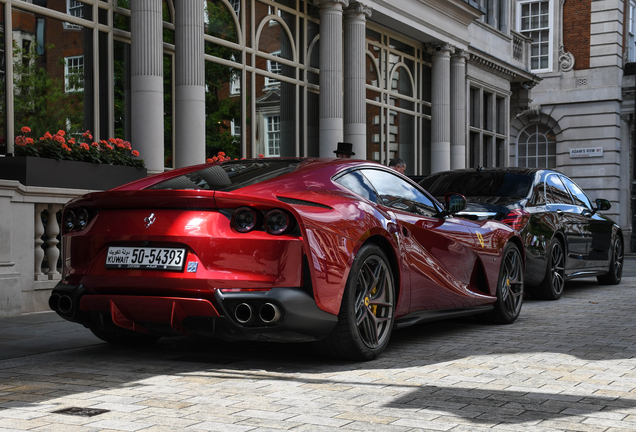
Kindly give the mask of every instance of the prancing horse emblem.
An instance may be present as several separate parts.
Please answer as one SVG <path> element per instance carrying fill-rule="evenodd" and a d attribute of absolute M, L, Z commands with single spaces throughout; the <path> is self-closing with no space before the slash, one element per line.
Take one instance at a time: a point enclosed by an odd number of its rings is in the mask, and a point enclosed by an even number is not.
<path fill-rule="evenodd" d="M 145 225 L 146 229 L 147 228 L 155 222 L 156 218 L 154 213 L 151 213 L 149 216 L 144 219 Z"/>

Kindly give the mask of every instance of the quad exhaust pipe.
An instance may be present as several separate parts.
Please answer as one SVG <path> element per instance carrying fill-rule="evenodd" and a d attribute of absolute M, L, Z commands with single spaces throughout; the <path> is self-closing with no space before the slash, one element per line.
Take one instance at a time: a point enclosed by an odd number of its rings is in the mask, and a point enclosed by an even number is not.
<path fill-rule="evenodd" d="M 69 295 L 65 295 L 53 294 L 49 299 L 49 305 L 50 309 L 61 314 L 65 315 L 69 315 L 73 310 L 73 299 Z"/>
<path fill-rule="evenodd" d="M 257 314 L 254 306 L 244 302 L 237 305 L 234 311 L 234 316 L 237 322 L 241 324 L 253 324 L 257 325 L 262 324 L 273 324 L 281 320 L 282 316 L 282 311 L 278 306 L 272 303 L 265 303 L 260 306 Z"/>

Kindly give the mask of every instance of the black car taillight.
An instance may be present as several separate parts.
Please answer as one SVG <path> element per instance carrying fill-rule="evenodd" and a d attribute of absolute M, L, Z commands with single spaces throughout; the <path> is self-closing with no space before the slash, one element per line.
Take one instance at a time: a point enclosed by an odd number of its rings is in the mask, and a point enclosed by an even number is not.
<path fill-rule="evenodd" d="M 232 224 L 237 231 L 243 233 L 249 232 L 255 228 L 259 222 L 260 216 L 260 212 L 248 207 L 243 207 L 238 209 L 233 213 L 231 221 Z"/>
<path fill-rule="evenodd" d="M 68 210 L 64 211 L 62 228 L 63 234 L 75 231 L 79 231 L 84 229 L 89 223 L 94 213 L 89 212 L 86 208 L 80 208 L 75 210 Z"/>
<path fill-rule="evenodd" d="M 293 220 L 290 215 L 286 212 L 279 209 L 275 209 L 268 212 L 265 216 L 264 223 L 264 227 L 267 232 L 274 235 L 281 235 L 289 231 L 292 225 Z"/>
<path fill-rule="evenodd" d="M 516 209 L 509 212 L 501 221 L 502 222 L 510 226 L 517 231 L 521 231 L 525 227 L 529 220 L 530 214 L 526 211 L 522 209 Z"/>

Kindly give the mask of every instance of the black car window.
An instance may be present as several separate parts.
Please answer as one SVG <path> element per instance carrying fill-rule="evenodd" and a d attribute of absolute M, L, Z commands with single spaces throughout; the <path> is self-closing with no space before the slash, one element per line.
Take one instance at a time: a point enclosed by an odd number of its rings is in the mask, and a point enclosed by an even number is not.
<path fill-rule="evenodd" d="M 412 185 L 396 175 L 386 171 L 371 169 L 365 169 L 361 171 L 368 179 L 380 196 L 379 203 L 389 207 L 408 212 L 431 217 L 436 215 L 441 211 L 431 198 Z"/>
<path fill-rule="evenodd" d="M 545 184 L 542 180 L 541 182 L 537 184 L 534 188 L 532 196 L 529 205 L 534 206 L 541 206 L 546 204 L 545 189 Z"/>
<path fill-rule="evenodd" d="M 436 197 L 442 197 L 447 193 L 452 192 L 462 194 L 467 197 L 508 197 L 516 199 L 525 198 L 528 194 L 533 181 L 533 176 L 517 173 L 513 173 L 502 171 L 491 171 L 487 170 L 479 171 L 464 171 L 453 173 L 444 173 L 430 176 L 420 182 L 420 185 L 431 194 Z"/>
<path fill-rule="evenodd" d="M 336 182 L 357 194 L 375 203 L 379 201 L 376 193 L 367 179 L 357 170 L 346 174 L 334 180 Z"/>
<path fill-rule="evenodd" d="M 561 176 L 561 178 L 571 193 L 576 205 L 580 206 L 585 207 L 591 210 L 592 206 L 591 202 L 580 187 L 573 182 L 572 180 L 565 176 Z"/>
<path fill-rule="evenodd" d="M 211 165 L 199 170 L 163 181 L 149 188 L 150 189 L 175 190 L 173 189 L 190 190 L 195 189 L 226 191 L 231 191 L 262 182 L 294 171 L 302 161 L 295 159 L 284 159 L 286 160 L 233 161 L 224 163 L 220 165 Z"/>
<path fill-rule="evenodd" d="M 564 204 L 572 204 L 572 200 L 570 195 L 563 183 L 557 174 L 552 174 L 547 177 L 546 184 L 546 198 L 548 203 L 555 204 L 563 203 Z"/>

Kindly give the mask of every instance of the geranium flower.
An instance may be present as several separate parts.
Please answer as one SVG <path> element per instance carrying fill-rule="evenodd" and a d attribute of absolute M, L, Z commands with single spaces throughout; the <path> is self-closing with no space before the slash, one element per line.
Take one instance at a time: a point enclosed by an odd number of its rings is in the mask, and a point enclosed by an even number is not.
<path fill-rule="evenodd" d="M 47 140 L 53 139 L 52 138 L 52 136 L 48 130 L 44 135 L 43 138 Z"/>
<path fill-rule="evenodd" d="M 62 148 L 70 152 L 71 150 L 71 148 L 66 144 L 62 144 Z"/>
<path fill-rule="evenodd" d="M 134 150 L 133 149 L 132 154 L 135 157 L 137 157 L 141 154 L 138 151 Z"/>
<path fill-rule="evenodd" d="M 21 132 L 24 134 L 27 134 L 31 132 L 31 130 L 28 126 L 24 126 L 21 128 Z"/>
<path fill-rule="evenodd" d="M 211 163 L 213 162 L 212 158 L 207 158 L 206 161 L 206 163 Z"/>
<path fill-rule="evenodd" d="M 33 138 L 29 137 L 27 137 L 26 140 L 26 144 L 30 144 L 30 145 L 34 144 L 34 142 Z"/>
<path fill-rule="evenodd" d="M 69 144 L 76 144 L 75 140 L 74 138 L 70 138 L 68 141 Z"/>
<path fill-rule="evenodd" d="M 97 142 L 93 142 L 92 141 L 91 146 L 97 148 L 99 147 L 99 143 Z"/>
<path fill-rule="evenodd" d="M 89 149 L 90 151 L 90 146 L 86 143 L 81 143 L 79 146 L 80 149 L 88 151 Z"/>
<path fill-rule="evenodd" d="M 91 135 L 89 130 L 88 130 L 82 134 L 82 137 L 86 139 L 91 140 L 93 138 L 92 135 Z"/>

